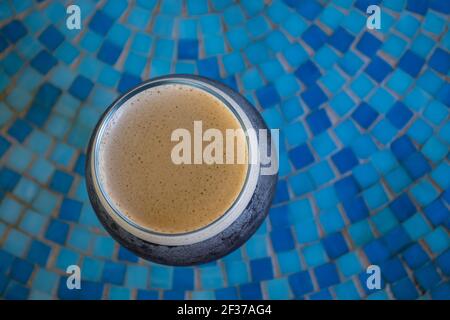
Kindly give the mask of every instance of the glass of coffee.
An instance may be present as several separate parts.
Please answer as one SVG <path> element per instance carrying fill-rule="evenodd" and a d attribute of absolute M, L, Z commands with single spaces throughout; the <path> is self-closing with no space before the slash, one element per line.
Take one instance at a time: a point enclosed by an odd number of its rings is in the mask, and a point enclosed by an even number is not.
<path fill-rule="evenodd" d="M 270 133 L 262 118 L 253 106 L 238 93 L 218 82 L 203 77 L 188 75 L 170 75 L 149 80 L 132 89 L 117 99 L 104 113 L 93 132 L 89 145 L 86 167 L 86 178 L 88 193 L 95 212 L 106 230 L 122 245 L 142 258 L 159 263 L 173 265 L 189 265 L 207 262 L 222 257 L 242 245 L 256 230 L 267 214 L 273 196 L 277 178 L 276 171 L 264 174 L 264 169 L 276 162 L 276 154 Z M 270 155 L 272 163 L 261 161 L 261 154 Z"/>

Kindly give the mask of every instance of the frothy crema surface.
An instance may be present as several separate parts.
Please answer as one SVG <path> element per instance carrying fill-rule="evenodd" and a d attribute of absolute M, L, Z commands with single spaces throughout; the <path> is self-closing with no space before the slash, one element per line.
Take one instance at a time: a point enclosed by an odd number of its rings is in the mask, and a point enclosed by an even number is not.
<path fill-rule="evenodd" d="M 242 129 L 238 120 L 223 102 L 211 94 L 198 88 L 182 84 L 166 84 L 147 89 L 131 98 L 115 112 L 109 121 L 100 139 L 98 174 L 101 186 L 113 205 L 123 214 L 139 225 L 160 233 L 171 234 L 190 232 L 208 225 L 220 217 L 231 207 L 243 188 L 247 173 L 248 164 L 174 164 L 171 158 L 171 152 L 176 142 L 171 141 L 171 134 L 175 129 L 184 128 L 190 130 L 193 137 L 194 121 L 202 121 L 203 129 L 214 128 L 220 130 L 225 138 L 226 129 Z M 247 158 L 248 148 L 245 146 Z"/>

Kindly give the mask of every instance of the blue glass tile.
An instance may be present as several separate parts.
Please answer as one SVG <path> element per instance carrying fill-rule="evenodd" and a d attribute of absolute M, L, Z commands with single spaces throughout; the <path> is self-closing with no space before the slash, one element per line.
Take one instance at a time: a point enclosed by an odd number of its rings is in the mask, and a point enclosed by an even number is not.
<path fill-rule="evenodd" d="M 26 28 L 22 22 L 17 20 L 12 20 L 12 21 L 2 27 L 1 31 L 2 35 L 8 39 L 11 43 L 15 43 L 21 38 L 25 36 L 27 32 Z"/>
<path fill-rule="evenodd" d="M 145 289 L 147 286 L 149 271 L 148 267 L 144 266 L 136 265 L 130 265 L 127 267 L 126 278 L 125 282 L 128 287 L 132 288 L 136 288 Z"/>
<path fill-rule="evenodd" d="M 418 298 L 418 293 L 416 288 L 410 279 L 406 277 L 392 285 L 392 291 L 396 299 L 405 299 L 409 300 Z"/>
<path fill-rule="evenodd" d="M 52 25 L 50 25 L 42 32 L 38 39 L 49 51 L 53 51 L 54 50 L 64 41 L 64 37 L 59 30 Z"/>
<path fill-rule="evenodd" d="M 302 38 L 312 49 L 317 50 L 324 44 L 327 39 L 327 35 L 324 31 L 314 24 L 313 24 L 302 34 Z"/>
<path fill-rule="evenodd" d="M 240 297 L 245 300 L 245 299 L 252 300 L 261 300 L 262 298 L 262 294 L 261 287 L 259 283 L 246 283 L 248 284 L 244 284 L 239 287 Z"/>
<path fill-rule="evenodd" d="M 438 227 L 424 238 L 427 245 L 434 254 L 438 254 L 442 252 L 447 249 L 450 245 L 450 239 L 447 233 L 442 227 Z"/>
<path fill-rule="evenodd" d="M 115 64 L 121 53 L 122 49 L 122 48 L 116 45 L 108 40 L 105 40 L 102 45 L 97 55 L 98 59 L 108 64 L 113 65 Z"/>
<path fill-rule="evenodd" d="M 273 270 L 272 263 L 270 258 L 260 258 L 262 259 L 251 260 L 250 263 L 252 278 L 253 281 L 257 281 L 268 280 L 273 278 Z"/>
<path fill-rule="evenodd" d="M 174 268 L 173 279 L 173 288 L 176 288 L 180 290 L 193 290 L 194 288 L 194 271 L 192 268 L 184 267 L 176 267 L 178 268 Z"/>
<path fill-rule="evenodd" d="M 30 65 L 42 74 L 44 75 L 48 73 L 50 69 L 54 67 L 57 63 L 57 60 L 45 50 L 42 50 L 31 60 Z"/>
<path fill-rule="evenodd" d="M 390 72 L 392 72 L 392 67 L 385 61 L 381 58 L 377 56 L 374 57 L 373 56 L 371 62 L 364 71 L 373 79 L 379 83 L 383 81 Z"/>
<path fill-rule="evenodd" d="M 113 24 L 113 21 L 108 15 L 101 11 L 97 11 L 91 19 L 89 24 L 89 28 L 93 31 L 97 33 L 102 36 L 105 36 Z"/>
<path fill-rule="evenodd" d="M 295 244 L 294 239 L 290 230 L 288 229 L 278 229 L 280 230 L 273 231 L 271 234 L 272 245 L 275 251 L 277 252 L 290 250 L 294 248 Z"/>
<path fill-rule="evenodd" d="M 322 243 L 330 259 L 334 259 L 348 252 L 348 247 L 344 238 L 341 233 L 333 233 L 335 234 L 331 234 L 326 237 L 322 239 Z"/>
<path fill-rule="evenodd" d="M 328 42 L 331 46 L 335 48 L 341 52 L 347 52 L 347 51 L 354 39 L 354 37 L 347 31 L 343 28 L 342 27 L 338 27 L 330 37 L 329 36 Z"/>
<path fill-rule="evenodd" d="M 106 261 L 103 267 L 102 278 L 103 283 L 104 282 L 119 285 L 123 284 L 124 279 L 126 270 L 126 266 L 123 264 L 111 262 Z"/>
<path fill-rule="evenodd" d="M 307 29 L 308 25 L 302 18 L 296 15 L 291 15 L 281 22 L 282 27 L 293 37 L 300 37 L 305 30 Z"/>
<path fill-rule="evenodd" d="M 440 48 L 436 48 L 429 60 L 428 65 L 432 68 L 438 72 L 439 72 L 445 75 L 449 73 L 450 67 L 450 55 L 445 51 Z"/>
<path fill-rule="evenodd" d="M 52 219 L 49 224 L 45 234 L 45 236 L 47 239 L 55 242 L 62 245 L 64 244 L 69 230 L 69 225 L 58 220 L 54 219 Z"/>
<path fill-rule="evenodd" d="M 326 211 L 320 214 L 319 218 L 322 226 L 326 233 L 332 233 L 340 230 L 344 227 L 345 223 L 338 209 L 336 207 L 335 209 Z"/>
<path fill-rule="evenodd" d="M 352 76 L 356 74 L 356 73 L 361 67 L 363 63 L 363 60 L 357 56 L 354 52 L 350 51 L 349 50 L 339 62 L 339 66 L 341 67 L 343 71 Z"/>
<path fill-rule="evenodd" d="M 322 289 L 338 283 L 339 283 L 339 275 L 338 275 L 336 266 L 332 263 L 329 263 L 325 264 L 315 268 L 314 271 L 319 287 Z"/>

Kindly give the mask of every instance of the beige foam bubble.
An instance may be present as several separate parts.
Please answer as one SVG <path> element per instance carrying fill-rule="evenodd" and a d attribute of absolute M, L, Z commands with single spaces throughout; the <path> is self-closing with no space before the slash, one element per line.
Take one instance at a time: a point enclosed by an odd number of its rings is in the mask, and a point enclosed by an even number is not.
<path fill-rule="evenodd" d="M 201 228 L 216 220 L 228 210 L 237 198 L 243 187 L 247 173 L 247 164 L 199 165 L 175 165 L 171 158 L 171 150 L 177 142 L 171 142 L 171 133 L 178 128 L 186 128 L 193 134 L 193 122 L 202 120 L 204 130 L 211 128 L 219 129 L 225 137 L 225 129 L 241 129 L 241 125 L 233 113 L 217 98 L 201 89 L 179 84 L 170 84 L 149 89 L 131 99 L 116 112 L 106 128 L 100 142 L 99 156 L 101 184 L 115 206 L 123 213 L 138 224 L 162 233 L 183 233 Z"/>

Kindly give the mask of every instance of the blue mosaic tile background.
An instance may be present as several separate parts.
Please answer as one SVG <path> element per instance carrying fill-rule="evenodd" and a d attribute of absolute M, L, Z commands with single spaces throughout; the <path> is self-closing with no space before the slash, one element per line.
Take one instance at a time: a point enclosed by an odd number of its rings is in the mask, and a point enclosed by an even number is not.
<path fill-rule="evenodd" d="M 238 2 L 227 0 L 101 0 L 52 1 L 10 0 L 0 2 L 0 297 L 7 299 L 382 299 L 450 299 L 450 247 L 450 177 L 449 154 L 450 58 L 449 3 L 445 0 L 355 0 L 320 1 L 316 0 L 247 0 Z M 218 79 L 244 94 L 259 110 L 271 128 L 281 128 L 280 177 L 271 213 L 257 233 L 240 249 L 218 261 L 195 267 L 167 267 L 143 261 L 114 242 L 97 221 L 87 198 L 84 175 L 85 148 L 91 132 L 102 111 L 120 94 L 144 79 L 169 73 L 195 73 Z M 82 267 L 82 291 L 67 290 L 65 268 L 74 263 Z M 382 29 L 370 31 L 365 27 L 368 4 L 382 5 Z M 67 30 L 65 6 L 75 3 L 81 7 L 82 30 Z M 366 289 L 366 269 L 372 263 L 382 267 L 382 290 Z"/>

